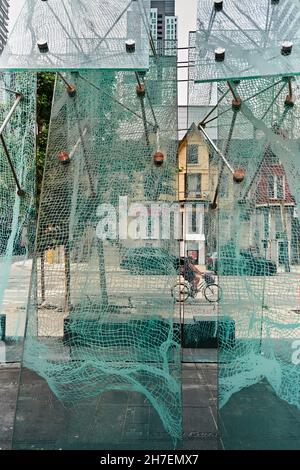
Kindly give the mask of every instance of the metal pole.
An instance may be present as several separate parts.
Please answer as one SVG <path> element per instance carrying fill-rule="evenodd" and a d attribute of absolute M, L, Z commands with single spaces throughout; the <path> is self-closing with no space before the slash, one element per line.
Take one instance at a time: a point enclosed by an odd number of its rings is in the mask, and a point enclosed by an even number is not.
<path fill-rule="evenodd" d="M 259 44 L 251 38 L 252 37 L 248 35 L 243 28 L 240 27 L 238 23 L 237 23 L 232 19 L 230 15 L 228 15 L 223 9 L 222 13 L 228 20 L 232 22 L 239 31 L 253 44 L 256 46 L 254 47 L 259 47 Z"/>
<path fill-rule="evenodd" d="M 68 82 L 66 78 L 59 72 L 57 72 L 58 75 L 65 84 L 67 87 L 67 91 L 70 97 L 74 97 L 76 94 L 76 87 Z"/>
<path fill-rule="evenodd" d="M 207 118 L 216 110 L 218 106 L 226 96 L 229 92 L 229 90 L 226 90 L 225 92 L 220 98 L 217 102 L 217 103 L 212 109 L 202 120 L 200 124 L 201 125 L 205 125 L 206 123 Z"/>
<path fill-rule="evenodd" d="M 263 115 L 260 119 L 261 120 L 263 120 L 266 116 L 272 107 L 273 105 L 276 101 L 280 94 L 283 90 L 285 88 L 286 84 L 283 84 L 282 86 L 276 95 L 271 102 L 271 103 Z"/>
<path fill-rule="evenodd" d="M 2 142 L 3 148 L 5 153 L 10 167 L 15 181 L 18 189 L 18 193 L 17 191 L 18 196 L 23 196 L 25 195 L 25 191 L 22 189 L 17 176 L 13 163 L 10 157 L 8 149 L 5 142 L 4 138 L 2 134 L 0 134 L 1 144 Z"/>
<path fill-rule="evenodd" d="M 82 141 L 81 138 L 79 138 L 71 151 L 69 155 L 70 160 L 74 155 L 78 147 Z M 87 127 L 85 127 L 82 133 L 82 137 L 86 137 L 85 136 L 87 132 Z"/>
<path fill-rule="evenodd" d="M 198 127 L 206 139 L 207 140 L 208 140 L 210 144 L 222 160 L 232 174 L 234 174 L 234 170 L 231 166 L 224 154 L 220 151 L 206 132 L 200 124 Z"/>
<path fill-rule="evenodd" d="M 23 97 L 24 96 L 20 93 L 16 93 L 17 98 L 16 99 L 10 111 L 9 112 L 0 128 L 0 134 L 1 136 L 6 127 L 17 106 Z"/>
<path fill-rule="evenodd" d="M 96 85 L 88 80 L 86 78 L 79 74 L 79 78 L 86 82 L 92 87 L 99 91 L 111 99 L 119 105 L 137 117 L 142 120 L 143 120 L 143 117 L 131 109 L 127 107 L 127 106 L 120 102 L 115 98 L 111 95 L 107 93 L 101 89 Z M 151 126 L 154 127 L 154 125 L 151 121 L 150 123 L 147 119 L 147 123 Z M 146 90 L 146 95 L 147 93 L 147 88 Z M 155 114 L 154 117 L 155 119 Z"/>
<path fill-rule="evenodd" d="M 84 160 L 88 177 L 90 186 L 91 194 L 95 195 L 93 180 L 92 174 L 91 173 L 89 161 L 87 153 L 86 148 L 83 131 L 81 125 L 79 113 L 76 98 L 74 100 L 74 108 L 77 120 L 77 124 L 80 138 L 82 147 Z"/>
<path fill-rule="evenodd" d="M 151 50 L 153 54 L 154 57 L 158 56 L 157 55 L 157 53 L 153 37 L 151 31 L 150 32 L 150 36 L 149 34 L 150 39 L 149 43 L 150 41 L 150 44 Z"/>
<path fill-rule="evenodd" d="M 149 133 L 147 125 L 147 121 L 145 107 L 144 99 L 145 91 L 145 87 L 144 83 L 142 83 L 137 72 L 135 72 L 135 76 L 137 81 L 140 92 L 138 95 L 141 103 L 141 108 L 145 133 L 146 141 L 148 148 L 150 149 Z M 144 91 L 143 93 L 142 91 L 142 86 Z"/>
<path fill-rule="evenodd" d="M 59 72 L 57 72 L 58 75 L 66 85 L 68 87 L 72 86 L 71 85 L 63 75 Z"/>
<path fill-rule="evenodd" d="M 141 88 L 141 81 L 140 80 L 137 72 L 135 72 L 135 76 L 138 84 Z"/>
<path fill-rule="evenodd" d="M 134 0 L 131 0 L 130 2 L 119 15 L 114 22 L 110 27 L 108 31 L 105 33 L 103 37 L 99 38 L 100 40 L 92 52 L 95 53 L 99 48 L 103 42 L 104 41 L 105 41 L 107 37 L 111 32 L 124 15 L 129 8 L 132 4 Z"/>
<path fill-rule="evenodd" d="M 292 87 L 292 82 L 290 77 L 288 80 L 289 97 L 290 96 L 291 98 L 293 94 Z"/>
<path fill-rule="evenodd" d="M 225 154 L 227 156 L 232 137 L 238 111 L 234 110 L 233 114 L 230 128 L 228 138 L 226 143 Z M 222 165 L 219 175 L 218 180 L 218 181 L 212 205 L 213 208 L 216 208 L 217 199 L 218 197 L 221 179 L 223 174 L 225 164 L 224 159 Z"/>
<path fill-rule="evenodd" d="M 147 125 L 146 115 L 144 99 L 144 96 L 140 96 L 141 108 L 143 119 L 144 128 L 146 141 L 147 146 L 150 150 L 149 132 Z"/>
<path fill-rule="evenodd" d="M 245 99 L 243 99 L 243 103 L 244 103 L 256 97 L 262 93 L 263 93 L 271 88 L 276 86 L 277 85 L 283 81 L 281 80 L 276 81 L 278 82 L 273 83 L 267 87 L 264 88 L 260 90 L 253 95 Z"/>
<path fill-rule="evenodd" d="M 235 101 L 237 101 L 239 98 L 236 94 L 233 88 L 231 83 L 228 80 L 227 82 L 228 86 L 232 94 Z"/>

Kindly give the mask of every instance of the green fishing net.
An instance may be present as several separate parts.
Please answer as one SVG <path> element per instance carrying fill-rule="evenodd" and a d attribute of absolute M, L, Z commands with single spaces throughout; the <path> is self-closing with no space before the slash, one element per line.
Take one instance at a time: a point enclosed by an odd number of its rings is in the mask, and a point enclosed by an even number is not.
<path fill-rule="evenodd" d="M 238 176 L 245 174 L 243 181 L 235 183 L 229 169 L 221 164 L 219 178 L 220 182 L 218 239 L 219 245 L 219 281 L 223 288 L 224 295 L 220 307 L 221 313 L 229 315 L 236 322 L 236 340 L 234 345 L 221 341 L 220 348 L 220 406 L 224 405 L 232 394 L 263 379 L 267 379 L 279 397 L 300 408 L 299 395 L 299 368 L 296 353 L 299 336 L 299 221 L 297 211 L 299 199 L 299 136 L 297 103 L 299 99 L 299 81 L 294 79 L 290 82 L 293 98 L 292 102 L 288 80 L 284 77 L 280 79 L 262 79 L 232 84 L 236 97 L 241 97 L 242 103 L 239 109 L 232 105 L 232 94 L 227 94 L 219 106 L 218 130 L 220 147 Z M 220 98 L 226 90 L 227 85 L 219 85 Z"/>
<path fill-rule="evenodd" d="M 175 309 L 170 290 L 177 278 L 173 262 L 178 243 L 172 233 L 165 232 L 162 215 L 172 207 L 176 195 L 177 104 L 176 55 L 152 57 L 149 71 L 145 75 L 133 72 L 83 71 L 57 75 L 52 111 L 39 217 L 23 364 L 14 441 L 15 447 L 73 447 L 75 433 L 80 435 L 76 448 L 88 441 L 88 446 L 101 445 L 104 428 L 98 433 L 89 421 L 97 418 L 92 403 L 104 392 L 116 390 L 140 393 L 153 406 L 172 442 L 181 437 L 181 404 L 179 334 L 175 321 Z M 28 370 L 34 371 L 46 380 L 51 390 L 65 408 L 65 425 L 58 428 L 55 436 L 50 439 L 46 425 L 51 409 L 50 405 L 40 411 L 41 427 L 46 431 L 40 436 L 35 435 L 34 426 L 28 429 L 25 424 L 27 412 L 24 401 L 28 388 Z M 162 165 L 154 162 L 154 155 L 165 158 Z M 88 425 L 84 424 L 82 413 L 89 417 Z M 115 433 L 112 439 L 121 441 L 122 437 Z M 160 217 L 155 219 L 155 210 Z"/>
<path fill-rule="evenodd" d="M 35 219 L 35 154 L 36 76 L 30 73 L 15 74 L 1 73 L 0 80 L 1 103 L 0 110 L 1 139 L 0 146 L 0 312 L 3 316 L 2 324 L 1 339 L 8 337 L 15 339 L 23 336 L 25 321 L 25 310 L 28 293 L 28 283 L 25 278 L 21 287 L 16 284 L 16 271 L 20 271 L 29 261 L 25 261 L 33 247 Z M 10 281 L 12 283 L 9 290 L 7 290 Z"/>

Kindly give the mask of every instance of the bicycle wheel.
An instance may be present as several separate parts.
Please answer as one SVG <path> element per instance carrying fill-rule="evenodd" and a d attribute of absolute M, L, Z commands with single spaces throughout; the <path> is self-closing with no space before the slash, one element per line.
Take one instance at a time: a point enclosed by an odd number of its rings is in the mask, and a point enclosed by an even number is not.
<path fill-rule="evenodd" d="M 178 282 L 178 283 L 174 285 L 174 286 L 171 290 L 172 297 L 177 301 L 175 302 L 183 302 L 187 300 L 190 295 L 190 289 L 188 285 L 186 283 Z"/>
<path fill-rule="evenodd" d="M 212 303 L 217 302 L 220 300 L 221 296 L 221 288 L 216 284 L 210 284 L 206 286 L 203 293 L 204 293 L 204 296 L 207 301 Z"/>

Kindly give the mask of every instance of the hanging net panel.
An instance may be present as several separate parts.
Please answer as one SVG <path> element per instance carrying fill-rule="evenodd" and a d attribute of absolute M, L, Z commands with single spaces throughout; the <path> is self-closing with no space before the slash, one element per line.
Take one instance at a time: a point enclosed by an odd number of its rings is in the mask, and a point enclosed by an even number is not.
<path fill-rule="evenodd" d="M 30 73 L 14 74 L 2 73 L 0 77 L 0 90 L 1 96 L 0 119 L 1 132 L 0 139 L 0 320 L 0 341 L 7 340 L 6 344 L 2 343 L 1 362 L 19 360 L 20 356 L 14 347 L 15 341 L 23 336 L 25 321 L 25 309 L 27 301 L 31 266 L 29 261 L 25 261 L 33 247 L 35 220 L 35 154 L 36 76 Z"/>
<path fill-rule="evenodd" d="M 177 124 L 176 55 L 151 57 L 150 68 L 146 75 L 133 72 L 85 71 L 57 75 L 41 201 L 35 256 L 35 276 L 32 280 L 25 347 L 14 439 L 15 448 L 103 448 L 114 448 L 144 445 L 172 446 L 181 435 L 181 411 L 179 338 L 171 289 L 177 279 L 174 263 L 178 242 L 162 223 L 175 200 L 176 186 L 176 134 Z M 46 380 L 49 390 L 41 380 L 40 405 L 40 429 L 26 426 L 29 410 L 24 404 L 34 373 Z M 156 425 L 138 417 L 145 404 Z M 54 413 L 60 411 L 56 426 L 46 429 L 54 405 Z M 120 398 L 125 395 L 131 406 L 133 417 L 123 410 Z M 33 401 L 37 389 L 31 393 Z"/>
<path fill-rule="evenodd" d="M 218 267 L 219 281 L 224 294 L 220 306 L 220 316 L 227 315 L 235 322 L 236 339 L 233 344 L 222 337 L 220 342 L 219 367 L 220 407 L 224 406 L 233 394 L 259 382 L 268 383 L 277 396 L 300 409 L 299 364 L 297 353 L 300 332 L 299 305 L 299 243 L 300 231 L 297 209 L 299 201 L 299 129 L 298 120 L 299 80 L 281 77 L 269 79 L 263 78 L 249 81 L 231 82 L 232 93 L 227 93 L 228 85 L 224 83 L 219 85 L 218 130 L 219 145 L 233 172 L 221 161 L 219 172 L 218 214 L 219 218 L 218 237 Z M 245 403 L 239 407 L 241 412 L 248 407 Z M 226 407 L 220 411 L 226 414 Z"/>
<path fill-rule="evenodd" d="M 91 0 L 26 0 L 23 8 L 0 58 L 0 68 L 12 70 L 48 70 L 77 69 L 128 69 L 143 70 L 148 68 L 149 62 L 148 18 L 150 7 L 150 0 L 107 0 L 103 1 Z"/>

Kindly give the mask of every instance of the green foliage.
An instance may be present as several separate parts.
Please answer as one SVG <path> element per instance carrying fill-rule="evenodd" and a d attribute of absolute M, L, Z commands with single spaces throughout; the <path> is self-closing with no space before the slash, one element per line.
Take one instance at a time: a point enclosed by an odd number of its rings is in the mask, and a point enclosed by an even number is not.
<path fill-rule="evenodd" d="M 37 202 L 38 204 L 41 190 L 42 180 L 46 153 L 50 119 L 53 94 L 55 78 L 55 74 L 51 72 L 42 72 L 37 74 L 37 124 L 38 128 L 37 145 L 36 176 L 37 178 Z"/>

